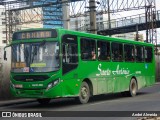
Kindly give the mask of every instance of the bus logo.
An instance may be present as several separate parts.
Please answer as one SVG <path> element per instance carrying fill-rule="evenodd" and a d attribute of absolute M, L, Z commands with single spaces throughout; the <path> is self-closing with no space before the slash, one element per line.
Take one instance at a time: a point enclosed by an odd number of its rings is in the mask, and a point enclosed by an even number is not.
<path fill-rule="evenodd" d="M 35 79 L 26 79 L 26 81 L 33 81 Z"/>
<path fill-rule="evenodd" d="M 116 70 L 113 70 L 113 71 L 108 68 L 109 69 L 104 70 L 103 71 L 102 66 L 101 62 L 98 66 L 98 70 L 100 73 L 101 74 L 96 74 L 96 76 L 101 76 L 99 75 L 103 76 L 107 75 L 107 76 L 112 74 L 115 75 L 128 75 L 130 72 L 131 71 L 127 69 L 129 68 L 120 68 L 119 64 L 117 65 Z"/>

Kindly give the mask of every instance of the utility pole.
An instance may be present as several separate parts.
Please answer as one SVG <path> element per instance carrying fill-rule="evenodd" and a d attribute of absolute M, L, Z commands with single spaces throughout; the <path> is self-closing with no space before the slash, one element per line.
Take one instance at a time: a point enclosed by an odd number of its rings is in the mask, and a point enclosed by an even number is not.
<path fill-rule="evenodd" d="M 62 0 L 62 7 L 63 21 L 63 28 L 68 29 L 70 28 L 70 24 L 69 23 L 70 19 L 69 14 L 69 7 L 68 0 Z"/>
<path fill-rule="evenodd" d="M 89 0 L 89 4 L 90 14 L 90 29 L 91 33 L 96 34 L 97 34 L 97 30 L 96 19 L 96 11 L 95 7 L 96 9 L 95 0 Z"/>
<path fill-rule="evenodd" d="M 149 23 L 151 21 L 150 18 L 150 6 L 145 6 L 145 13 L 146 27 L 146 42 L 148 43 L 149 42 L 150 44 L 151 40 L 149 37 L 151 36 L 149 36 L 150 30 L 149 26 L 150 28 Z"/>
<path fill-rule="evenodd" d="M 78 17 L 76 17 L 75 20 L 75 30 L 78 31 Z"/>
<path fill-rule="evenodd" d="M 107 0 L 108 10 L 108 27 L 109 31 L 111 28 L 110 15 L 110 9 L 109 0 Z M 109 36 L 112 36 L 110 34 L 109 32 Z"/>
<path fill-rule="evenodd" d="M 146 26 L 146 42 L 148 42 L 154 44 L 156 47 L 157 45 L 157 33 L 156 26 L 157 28 L 156 21 L 156 4 L 155 0 L 148 0 L 147 3 L 148 1 L 148 5 L 145 6 L 145 12 Z"/>
<path fill-rule="evenodd" d="M 139 37 L 138 28 L 138 24 L 136 24 L 136 41 L 139 41 Z"/>

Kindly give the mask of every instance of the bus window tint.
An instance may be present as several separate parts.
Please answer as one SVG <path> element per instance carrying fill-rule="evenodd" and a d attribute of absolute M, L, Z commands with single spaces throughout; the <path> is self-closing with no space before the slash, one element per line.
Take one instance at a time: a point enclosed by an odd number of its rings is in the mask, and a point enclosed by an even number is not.
<path fill-rule="evenodd" d="M 111 47 L 112 45 L 112 60 L 115 61 L 122 61 L 123 59 L 123 47 L 122 46 L 124 45 L 117 43 L 112 43 Z"/>
<path fill-rule="evenodd" d="M 152 52 L 152 48 L 150 47 L 145 47 L 145 61 L 148 62 L 152 62 L 152 58 L 153 56 Z"/>
<path fill-rule="evenodd" d="M 98 41 L 97 45 L 98 43 L 98 60 L 106 61 L 110 60 L 110 43 L 108 42 Z"/>
<path fill-rule="evenodd" d="M 96 44 L 95 40 L 93 40 L 84 38 L 82 39 L 81 40 L 81 59 L 84 60 L 95 60 L 96 58 Z"/>
<path fill-rule="evenodd" d="M 143 62 L 144 61 L 144 57 L 143 50 L 144 50 L 142 46 L 136 46 L 135 53 L 136 61 L 139 62 Z"/>
<path fill-rule="evenodd" d="M 134 60 L 134 46 L 132 45 L 124 45 L 124 57 L 125 61 L 133 62 Z"/>

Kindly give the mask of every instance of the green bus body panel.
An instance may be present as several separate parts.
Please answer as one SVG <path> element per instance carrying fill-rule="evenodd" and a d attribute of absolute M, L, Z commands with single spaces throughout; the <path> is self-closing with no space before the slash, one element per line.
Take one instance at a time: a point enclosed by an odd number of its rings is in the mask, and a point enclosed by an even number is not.
<path fill-rule="evenodd" d="M 143 63 L 129 62 L 123 62 L 101 61 L 97 61 L 99 60 L 91 61 L 82 61 L 79 55 L 79 60 L 78 67 L 75 69 L 63 75 L 62 74 L 62 69 L 58 70 L 57 72 L 43 73 L 15 73 L 11 72 L 10 79 L 11 79 L 11 83 L 15 85 L 22 85 L 23 87 L 24 88 L 15 89 L 11 84 L 11 91 L 13 95 L 18 97 L 33 98 L 45 98 L 68 97 L 74 97 L 79 95 L 80 88 L 82 81 L 86 80 L 90 81 L 93 87 L 93 95 L 118 92 L 124 91 L 128 91 L 129 89 L 130 80 L 134 77 L 137 81 L 138 85 L 138 89 L 148 86 L 153 85 L 155 82 L 155 59 L 153 55 L 153 58 L 152 63 L 148 63 L 142 62 Z M 154 45 L 141 42 L 120 39 L 116 38 L 112 38 L 104 36 L 97 35 L 66 30 L 62 29 L 56 29 L 58 33 L 58 38 L 49 38 L 44 40 L 49 41 L 59 41 L 61 45 L 61 39 L 64 34 L 69 34 L 78 36 L 78 52 L 80 55 L 80 38 L 86 37 L 87 38 L 91 38 L 97 40 L 97 39 L 106 41 L 107 40 L 113 42 L 111 41 L 116 41 L 122 43 L 127 44 L 141 45 L 153 47 L 153 46 Z M 49 78 L 43 81 L 34 81 L 30 82 L 18 81 L 14 80 L 14 76 L 18 76 L 19 75 L 29 76 L 32 75 L 45 75 L 49 76 Z M 49 83 L 54 81 L 58 79 L 60 79 L 60 82 L 55 86 L 48 90 L 46 90 L 47 87 Z M 38 39 L 36 40 L 23 40 L 24 43 L 25 42 L 30 42 L 43 41 L 43 39 Z M 22 41 L 18 40 L 11 43 L 12 44 L 17 44 L 22 42 Z M 62 68 L 62 59 L 61 62 L 61 67 L 59 68 Z M 61 52 L 62 54 L 62 48 L 60 48 Z"/>
<path fill-rule="evenodd" d="M 137 79 L 138 85 L 139 88 L 143 88 L 141 87 L 152 85 L 155 81 L 154 82 L 155 77 L 154 75 L 154 70 L 152 69 L 153 71 L 151 71 L 151 68 L 153 68 L 153 66 L 152 64 L 147 64 L 148 68 L 145 68 L 145 64 L 143 63 L 125 63 L 105 62 L 101 62 L 101 71 L 105 71 L 107 72 L 101 72 L 98 70 L 98 66 L 100 63 L 95 61 L 89 62 L 85 61 L 87 62 L 82 62 L 82 64 L 78 65 L 82 67 L 79 67 L 79 74 L 79 78 L 83 79 L 84 78 L 87 76 L 92 82 L 95 87 L 97 86 L 98 87 L 93 89 L 95 89 L 94 94 L 99 94 L 109 92 L 114 92 L 125 91 L 129 90 L 129 84 L 132 77 L 134 77 Z M 129 70 L 129 74 L 121 74 L 120 71 L 124 69 L 128 69 Z M 85 67 L 85 68 L 83 67 L 84 65 Z M 139 69 L 140 67 L 141 69 L 141 70 Z M 108 73 L 107 71 L 105 70 L 108 70 Z M 84 73 L 82 74 L 80 74 L 80 73 Z M 118 72 L 119 69 L 119 74 Z M 91 72 L 92 70 L 92 74 Z M 110 72 L 111 70 L 111 74 Z M 96 71 L 93 71 L 94 70 Z M 99 75 L 100 74 L 102 75 Z M 109 75 L 106 75 L 107 74 Z"/>

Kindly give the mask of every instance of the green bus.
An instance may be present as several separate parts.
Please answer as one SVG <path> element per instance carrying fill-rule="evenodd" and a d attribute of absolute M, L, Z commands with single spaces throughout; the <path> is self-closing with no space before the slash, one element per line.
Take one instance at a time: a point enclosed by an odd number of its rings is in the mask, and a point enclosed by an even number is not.
<path fill-rule="evenodd" d="M 126 94 L 130 96 L 136 96 L 137 90 L 143 87 L 152 86 L 155 82 L 155 66 L 154 45 L 147 43 L 121 39 L 104 36 L 93 34 L 79 32 L 62 29 L 47 29 L 41 28 L 39 29 L 31 29 L 19 31 L 14 33 L 11 44 L 5 47 L 11 46 L 12 51 L 11 58 L 11 72 L 10 77 L 11 83 L 10 88 L 13 95 L 17 97 L 30 98 L 36 98 L 39 103 L 44 104 L 49 103 L 51 99 L 55 98 L 70 97 L 74 97 L 78 101 L 83 104 L 88 102 L 90 97 L 96 95 L 111 93 L 121 92 Z M 6 59 L 6 50 L 4 53 L 4 59 Z"/>

